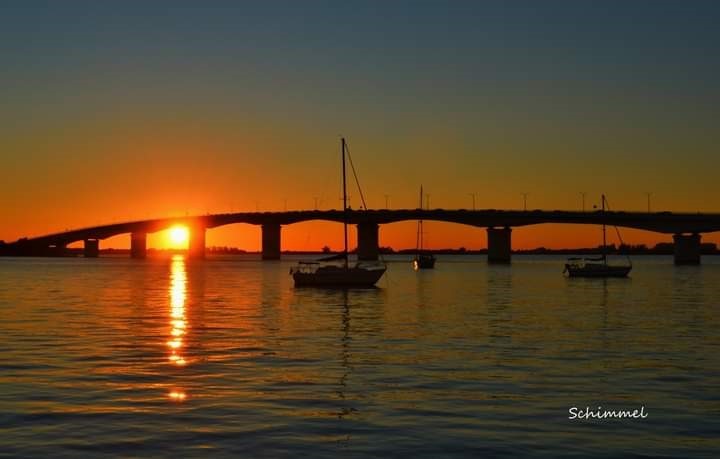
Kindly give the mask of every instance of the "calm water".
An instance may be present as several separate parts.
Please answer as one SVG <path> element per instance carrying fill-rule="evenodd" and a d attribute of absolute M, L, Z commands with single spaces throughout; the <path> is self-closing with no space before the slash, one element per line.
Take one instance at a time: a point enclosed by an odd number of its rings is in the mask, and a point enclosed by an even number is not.
<path fill-rule="evenodd" d="M 561 257 L 515 257 L 512 266 L 487 266 L 483 257 L 440 257 L 436 271 L 415 273 L 407 262 L 392 261 L 380 289 L 343 292 L 293 288 L 288 272 L 292 261 L 264 262 L 235 258 L 190 262 L 177 258 L 140 261 L 121 258 L 79 259 L 0 259 L 0 456 L 32 457 L 93 456 L 111 452 L 125 456 L 208 457 L 237 454 L 246 457 L 480 457 L 559 456 L 718 457 L 720 439 L 720 259 L 705 256 L 702 267 L 674 267 L 669 257 L 637 257 L 631 280 L 586 280 L 561 277 Z M 633 409 L 644 405 L 649 417 L 640 420 L 568 420 L 569 407 Z"/>

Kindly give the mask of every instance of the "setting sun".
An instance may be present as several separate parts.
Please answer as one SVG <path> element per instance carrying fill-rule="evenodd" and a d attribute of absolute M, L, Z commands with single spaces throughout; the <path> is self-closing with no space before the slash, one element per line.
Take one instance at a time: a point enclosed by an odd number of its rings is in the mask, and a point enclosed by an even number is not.
<path fill-rule="evenodd" d="M 172 248 L 185 248 L 187 244 L 189 237 L 189 231 L 187 227 L 181 226 L 175 226 L 170 229 L 168 235 L 168 242 Z"/>

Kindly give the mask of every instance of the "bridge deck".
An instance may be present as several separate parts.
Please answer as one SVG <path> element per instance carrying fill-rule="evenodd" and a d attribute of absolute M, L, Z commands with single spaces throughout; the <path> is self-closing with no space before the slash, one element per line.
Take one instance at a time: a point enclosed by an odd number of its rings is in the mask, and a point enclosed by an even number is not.
<path fill-rule="evenodd" d="M 480 227 L 512 227 L 551 223 L 562 224 L 605 224 L 670 234 L 715 232 L 720 230 L 720 213 L 697 213 L 598 211 L 591 212 L 534 210 L 530 211 L 502 210 L 456 210 L 438 209 L 432 210 L 410 209 L 393 210 L 348 210 L 348 221 L 352 224 L 370 223 L 385 224 L 418 219 L 456 223 Z M 84 228 L 18 240 L 4 245 L 66 245 L 73 242 L 89 239 L 104 239 L 121 234 L 137 232 L 153 233 L 177 224 L 184 224 L 192 227 L 211 228 L 230 224 L 243 223 L 257 225 L 287 225 L 306 221 L 319 220 L 342 222 L 345 214 L 340 210 L 310 210 L 305 211 L 229 213 L 186 217 L 151 219 Z"/>

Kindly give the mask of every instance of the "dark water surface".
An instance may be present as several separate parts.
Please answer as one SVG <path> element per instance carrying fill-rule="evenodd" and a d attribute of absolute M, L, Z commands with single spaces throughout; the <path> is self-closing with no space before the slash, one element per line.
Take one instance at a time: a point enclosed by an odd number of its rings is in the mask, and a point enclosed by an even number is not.
<path fill-rule="evenodd" d="M 612 457 L 720 457 L 720 259 L 705 256 L 701 267 L 673 267 L 670 257 L 638 257 L 631 279 L 589 280 L 563 278 L 561 257 L 515 257 L 511 266 L 488 266 L 483 257 L 440 257 L 435 271 L 415 273 L 408 262 L 390 262 L 387 277 L 376 290 L 329 291 L 293 288 L 288 271 L 293 262 L 260 262 L 237 257 L 196 262 L 174 259 L 0 259 L 0 457 L 89 457 L 112 453 L 125 456 L 182 457 L 405 457 L 409 458 L 563 456 Z M 568 420 L 569 407 L 646 410 L 646 419 Z"/>

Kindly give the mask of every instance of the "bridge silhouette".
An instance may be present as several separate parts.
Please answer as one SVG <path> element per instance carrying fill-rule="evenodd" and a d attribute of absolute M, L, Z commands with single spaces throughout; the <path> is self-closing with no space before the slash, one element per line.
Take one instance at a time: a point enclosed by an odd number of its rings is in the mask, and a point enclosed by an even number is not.
<path fill-rule="evenodd" d="M 348 223 L 357 225 L 357 255 L 360 260 L 377 260 L 379 253 L 379 225 L 420 219 L 462 224 L 485 228 L 488 234 L 488 262 L 510 263 L 512 228 L 545 223 L 568 224 L 612 225 L 674 235 L 675 264 L 700 264 L 701 233 L 720 231 L 720 213 L 631 212 L 617 211 L 543 211 L 439 209 L 431 210 L 417 209 L 347 210 Z M 209 229 L 230 224 L 243 223 L 261 226 L 262 232 L 262 259 L 267 260 L 279 260 L 281 252 L 281 228 L 286 225 L 315 220 L 342 222 L 346 216 L 342 210 L 305 210 L 301 211 L 229 213 L 143 220 L 84 228 L 36 237 L 22 238 L 13 242 L 0 244 L 0 255 L 21 256 L 60 256 L 65 254 L 70 243 L 84 241 L 84 256 L 99 257 L 99 241 L 121 234 L 131 234 L 130 254 L 134 258 L 145 258 L 147 251 L 146 234 L 161 231 L 176 225 L 183 225 L 189 228 L 188 255 L 192 258 L 203 258 L 205 254 L 205 231 Z"/>

